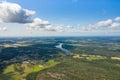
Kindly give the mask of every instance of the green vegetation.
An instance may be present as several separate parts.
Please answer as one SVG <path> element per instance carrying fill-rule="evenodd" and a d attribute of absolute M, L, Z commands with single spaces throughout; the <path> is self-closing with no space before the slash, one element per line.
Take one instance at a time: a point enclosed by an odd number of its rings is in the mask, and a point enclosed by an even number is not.
<path fill-rule="evenodd" d="M 63 37 L 57 38 L 26 38 L 18 39 L 16 38 L 0 39 L 0 80 L 120 80 L 120 37 L 81 37 L 67 38 Z M 64 48 L 74 54 L 71 55 L 66 55 L 66 53 L 59 49 L 54 47 L 60 43 L 63 43 L 63 48 Z"/>
<path fill-rule="evenodd" d="M 10 72 L 14 72 L 14 65 L 12 65 L 8 66 L 4 71 L 3 74 L 6 74 Z"/>
<path fill-rule="evenodd" d="M 0 74 L 0 80 L 22 80 L 21 76 L 17 73 L 11 72 L 10 73 L 2 74 Z"/>
<path fill-rule="evenodd" d="M 0 75 L 0 80 L 22 80 L 22 77 L 19 72 L 15 71 L 14 66 L 14 64 L 13 64 L 9 66 L 4 70 L 3 74 Z"/>
<path fill-rule="evenodd" d="M 24 79 L 28 76 L 30 75 L 30 77 L 33 76 L 34 78 L 34 75 L 37 75 L 35 74 L 42 70 L 52 67 L 53 67 L 58 64 L 60 63 L 53 60 L 48 60 L 48 61 L 43 64 L 45 65 L 38 64 L 40 63 L 32 64 L 30 62 L 26 62 L 25 64 L 25 62 L 21 64 L 19 63 L 14 64 L 10 65 L 5 69 L 4 70 L 3 74 L 0 75 L 0 80 L 2 79 L 6 80 L 4 79 L 9 80 L 20 80 Z M 2 76 L 2 75 L 6 75 L 10 73 L 14 74 L 9 76 L 11 78 L 7 79 L 3 77 Z"/>
<path fill-rule="evenodd" d="M 90 55 L 87 57 L 85 58 L 90 61 L 95 60 L 107 59 L 107 58 L 102 56 L 96 55 Z"/>
<path fill-rule="evenodd" d="M 120 67 L 116 66 L 114 62 L 114 64 L 112 63 L 110 62 L 112 61 L 103 60 L 93 61 L 91 62 L 82 60 L 70 59 L 72 60 L 68 60 L 64 61 L 57 65 L 51 68 L 49 68 L 39 72 L 39 74 L 37 76 L 37 80 L 118 80 L 120 79 L 119 74 L 120 76 Z"/>
<path fill-rule="evenodd" d="M 39 67 L 39 65 L 35 65 L 32 72 L 37 72 L 43 69 L 43 67 Z"/>

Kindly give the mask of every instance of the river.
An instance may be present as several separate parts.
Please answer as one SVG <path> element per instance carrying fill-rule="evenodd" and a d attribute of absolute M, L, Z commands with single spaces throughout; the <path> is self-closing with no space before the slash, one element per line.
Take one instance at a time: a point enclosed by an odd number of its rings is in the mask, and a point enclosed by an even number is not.
<path fill-rule="evenodd" d="M 59 44 L 55 46 L 57 48 L 61 50 L 67 54 L 68 55 L 72 55 L 73 53 L 68 50 L 64 48 L 63 47 L 63 43 L 59 43 Z"/>

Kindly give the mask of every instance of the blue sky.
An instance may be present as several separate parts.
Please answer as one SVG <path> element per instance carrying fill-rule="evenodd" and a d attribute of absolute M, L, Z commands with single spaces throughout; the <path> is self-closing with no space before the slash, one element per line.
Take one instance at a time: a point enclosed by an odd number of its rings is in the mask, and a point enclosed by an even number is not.
<path fill-rule="evenodd" d="M 35 10 L 37 12 L 36 15 L 43 19 L 46 19 L 52 21 L 50 22 L 65 24 L 63 23 L 68 24 L 71 22 L 71 24 L 73 24 L 80 23 L 80 22 L 84 24 L 88 24 L 90 22 L 95 23 L 93 22 L 97 22 L 97 21 L 106 19 L 113 18 L 120 15 L 120 9 L 119 11 L 120 5 L 120 0 L 29 0 L 31 1 L 25 0 L 7 0 L 10 2 L 14 2 L 19 4 L 23 7 L 31 10 Z M 68 20 L 68 22 L 65 21 Z M 55 20 L 58 19 L 57 21 Z"/>
<path fill-rule="evenodd" d="M 31 31 L 26 30 L 26 26 L 23 24 L 21 24 L 10 22 L 9 23 L 5 21 L 1 22 L 0 26 L 5 27 L 6 29 L 6 31 L 0 31 L 0 36 L 67 36 L 65 35 L 71 36 L 71 32 L 72 34 L 72 36 L 92 36 L 101 35 L 101 36 L 105 34 L 108 35 L 120 35 L 120 25 L 119 27 L 120 19 L 119 21 L 120 12 L 119 7 L 120 9 L 120 0 L 28 0 L 7 0 L 7 2 L 9 2 L 17 4 L 23 8 L 26 9 L 35 11 L 35 13 L 32 17 L 32 18 L 36 18 L 36 17 L 49 22 L 51 26 L 50 28 L 53 27 L 57 27 L 54 25 L 60 26 L 58 29 L 60 28 L 61 30 L 61 26 L 59 25 L 62 25 L 62 29 L 65 28 L 65 29 L 66 30 L 56 31 L 56 28 L 51 30 L 52 31 L 48 30 L 29 30 Z M 107 27 L 109 26 L 110 28 L 112 25 L 116 25 L 114 24 L 117 23 L 117 30 L 113 29 L 113 26 L 112 29 L 108 28 L 106 30 L 106 25 L 104 29 L 104 26 L 98 26 L 98 23 L 103 21 L 110 22 L 110 20 L 111 20 L 113 21 L 110 23 L 108 23 Z M 92 24 L 92 28 L 94 26 L 96 29 L 96 25 L 101 29 L 87 30 L 83 30 L 83 27 L 86 27 L 91 29 L 91 27 L 89 27 L 89 24 Z M 69 29 L 67 28 L 68 26 L 72 26 L 71 28 L 69 27 Z M 117 18 L 119 19 L 115 21 L 115 18 Z M 44 28 L 46 26 L 45 24 Z M 82 30 L 81 28 L 82 26 Z M 79 25 L 81 26 L 78 26 Z M 115 27 L 116 29 L 116 26 Z M 79 29 L 81 30 L 78 30 Z"/>

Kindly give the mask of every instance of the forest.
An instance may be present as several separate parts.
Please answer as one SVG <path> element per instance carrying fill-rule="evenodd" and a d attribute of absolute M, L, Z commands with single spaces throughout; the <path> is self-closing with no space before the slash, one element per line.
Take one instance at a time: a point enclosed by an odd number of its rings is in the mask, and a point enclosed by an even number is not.
<path fill-rule="evenodd" d="M 120 80 L 120 76 L 119 78 L 120 72 L 120 37 L 31 37 L 27 38 L 0 38 L 0 80 Z M 62 48 L 68 51 L 73 54 L 67 54 L 63 51 L 55 46 L 61 44 L 59 43 L 63 43 Z"/>

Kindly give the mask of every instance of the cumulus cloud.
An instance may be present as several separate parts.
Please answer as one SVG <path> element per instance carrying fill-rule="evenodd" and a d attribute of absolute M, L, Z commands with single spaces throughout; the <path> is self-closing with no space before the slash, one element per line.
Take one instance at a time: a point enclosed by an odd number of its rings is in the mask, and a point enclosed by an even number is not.
<path fill-rule="evenodd" d="M 91 24 L 84 26 L 80 26 L 82 25 L 78 24 L 74 27 L 71 25 L 62 25 L 64 24 L 57 25 L 53 25 L 48 22 L 49 21 L 44 21 L 38 18 L 37 18 L 32 22 L 34 23 L 29 23 L 30 29 L 30 30 L 34 30 L 32 29 L 37 30 L 42 30 L 49 31 L 64 32 L 74 32 L 89 31 L 95 31 L 99 30 L 97 31 L 101 30 L 112 29 L 110 30 L 118 29 L 119 31 L 120 27 L 120 23 L 118 22 L 113 21 L 115 20 L 109 19 L 97 22 L 95 24 Z"/>
<path fill-rule="evenodd" d="M 31 18 L 33 17 L 34 14 L 35 16 L 35 11 L 29 10 L 21 7 L 19 4 L 7 2 L 1 2 L 0 5 L 0 12 L 1 10 L 0 17 L 0 22 L 13 23 L 25 23 L 25 26 L 27 26 L 26 29 L 29 30 L 40 30 L 51 31 L 62 32 L 63 30 L 63 26 L 60 25 L 58 26 L 59 25 L 55 26 L 51 25 L 48 21 L 43 20 L 39 18 L 34 18 L 36 19 Z M 2 31 L 4 28 L 1 28 Z"/>
<path fill-rule="evenodd" d="M 66 28 L 73 28 L 73 26 L 71 25 L 67 25 Z"/>
<path fill-rule="evenodd" d="M 46 26 L 44 29 L 44 30 L 49 31 L 56 31 L 51 24 L 50 26 Z"/>
<path fill-rule="evenodd" d="M 65 29 L 64 26 L 59 25 L 55 27 L 55 31 L 60 32 L 64 32 Z"/>
<path fill-rule="evenodd" d="M 39 18 L 38 17 L 34 19 L 33 16 L 35 15 L 35 11 L 26 9 L 21 7 L 19 4 L 7 2 L 0 2 L 0 22 L 13 23 L 25 23 L 26 29 L 29 30 L 41 30 L 48 31 L 63 32 L 65 31 L 68 32 L 73 30 L 74 31 L 86 31 L 99 30 L 103 28 L 105 29 L 109 28 L 110 29 L 117 29 L 115 28 L 119 29 L 118 28 L 120 29 L 120 23 L 116 22 L 119 21 L 120 21 L 120 17 L 116 17 L 113 21 L 113 19 L 111 19 L 100 21 L 94 24 L 90 24 L 86 26 L 80 27 L 82 26 L 78 24 L 76 27 L 74 27 L 71 25 L 58 25 L 50 24 L 50 22 L 45 20 L 43 20 Z M 8 29 L 5 27 L 0 27 L 0 31 L 5 31 Z M 75 1 L 79 1 L 77 0 L 72 0 Z M 80 29 L 78 30 L 78 26 Z"/>
<path fill-rule="evenodd" d="M 115 20 L 116 21 L 120 21 L 120 17 L 116 17 Z"/>
<path fill-rule="evenodd" d="M 26 24 L 27 27 L 25 28 L 28 30 L 40 30 L 49 31 L 62 32 L 64 31 L 64 29 L 62 25 L 51 25 L 48 21 L 44 21 L 38 18 L 35 18 L 33 22 L 31 23 Z"/>
<path fill-rule="evenodd" d="M 31 29 L 29 30 L 33 29 L 40 30 L 41 29 L 45 29 L 46 27 L 47 26 L 51 24 L 47 21 L 42 20 L 39 18 L 35 18 L 32 23 L 30 23 L 26 24 L 28 30 Z"/>
<path fill-rule="evenodd" d="M 32 17 L 35 13 L 35 11 L 30 10 L 22 8 L 21 6 L 15 3 L 5 2 L 1 2 L 0 5 L 0 12 L 1 10 L 0 15 L 0 21 L 2 22 L 15 23 L 27 23 L 32 22 L 31 16 Z"/>
<path fill-rule="evenodd" d="M 53 25 L 47 26 L 46 25 L 45 30 L 50 31 L 63 32 L 68 32 L 70 30 L 74 29 L 72 25 L 67 25 L 60 24 L 56 25 Z"/>
<path fill-rule="evenodd" d="M 64 31 L 64 28 L 61 26 L 55 26 L 49 25 L 51 26 L 46 26 L 44 29 L 44 30 L 49 31 L 62 32 Z"/>
<path fill-rule="evenodd" d="M 107 20 L 98 22 L 96 25 L 97 26 L 98 26 L 102 27 L 100 26 L 104 27 L 105 25 L 105 27 L 110 25 L 111 23 L 112 25 L 112 20 L 110 19 Z"/>
<path fill-rule="evenodd" d="M 100 21 L 94 24 L 90 24 L 86 26 L 82 27 L 80 27 L 80 30 L 85 31 L 99 30 L 108 29 L 119 29 L 120 27 L 120 23 L 118 23 L 112 20 L 113 19 L 110 19 L 106 20 Z"/>
<path fill-rule="evenodd" d="M 90 25 L 80 27 L 79 29 L 82 31 L 91 31 L 99 29 L 98 28 L 98 27 L 92 24 L 88 24 Z"/>
<path fill-rule="evenodd" d="M 120 28 L 120 24 L 118 23 L 112 23 L 110 27 L 110 28 L 114 29 L 112 28 Z"/>
<path fill-rule="evenodd" d="M 47 21 L 42 20 L 39 18 L 35 18 L 32 23 L 28 23 L 27 25 L 31 27 L 38 27 L 43 28 L 48 25 L 49 25 L 51 24 Z"/>
<path fill-rule="evenodd" d="M 0 27 L 0 31 L 6 31 L 8 29 L 5 27 Z"/>

